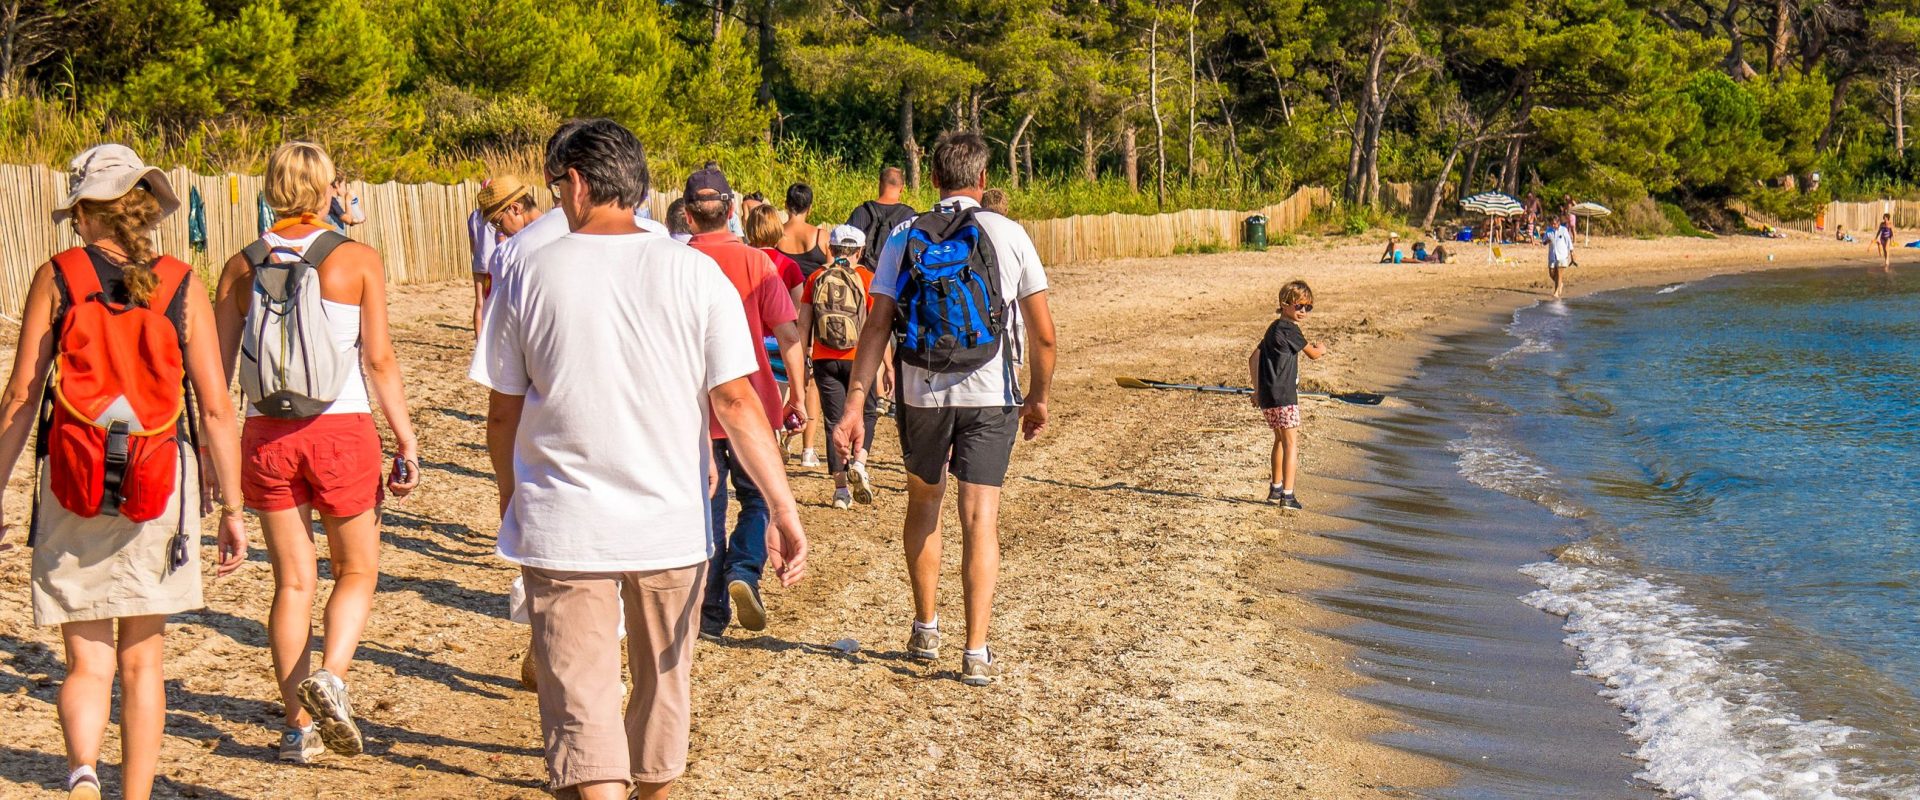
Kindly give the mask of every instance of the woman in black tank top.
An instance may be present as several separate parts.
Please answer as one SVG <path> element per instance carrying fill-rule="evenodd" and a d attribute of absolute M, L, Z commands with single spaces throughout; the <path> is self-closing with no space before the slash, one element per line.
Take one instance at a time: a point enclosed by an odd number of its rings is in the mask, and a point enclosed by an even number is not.
<path fill-rule="evenodd" d="M 809 218 L 813 203 L 813 192 L 807 184 L 795 183 L 790 186 L 787 192 L 785 206 L 789 216 L 785 226 L 785 234 L 780 244 L 776 249 L 794 260 L 800 267 L 804 276 L 808 277 L 827 263 L 828 258 L 820 243 L 823 236 L 821 229 L 810 222 Z M 798 245 L 805 245 L 800 250 L 789 249 Z"/>

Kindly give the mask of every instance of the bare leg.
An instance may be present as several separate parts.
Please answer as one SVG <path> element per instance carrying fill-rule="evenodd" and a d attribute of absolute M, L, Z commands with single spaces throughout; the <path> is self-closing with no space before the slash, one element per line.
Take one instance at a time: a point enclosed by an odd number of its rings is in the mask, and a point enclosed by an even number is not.
<path fill-rule="evenodd" d="M 637 782 L 635 786 L 638 800 L 666 800 L 673 782 L 656 783 Z"/>
<path fill-rule="evenodd" d="M 352 517 L 321 516 L 328 534 L 329 558 L 334 578 L 334 585 L 325 610 L 325 640 L 323 648 L 323 668 L 344 679 L 368 623 L 378 577 L 379 537 L 379 512 L 377 508 Z"/>
<path fill-rule="evenodd" d="M 63 624 L 61 628 L 66 650 L 67 672 L 59 693 L 58 714 L 64 736 L 70 769 L 96 765 L 111 710 L 112 690 L 116 664 L 113 619 Z"/>
<path fill-rule="evenodd" d="M 992 614 L 992 604 L 999 569 L 998 520 L 1000 487 L 975 484 L 960 481 L 958 492 L 963 535 L 962 575 L 966 623 L 966 649 L 976 650 L 985 647 Z"/>
<path fill-rule="evenodd" d="M 309 508 L 302 506 L 294 509 L 267 512 L 260 515 L 275 582 L 274 594 L 268 624 L 271 655 L 288 727 L 304 727 L 312 721 L 301 705 L 296 686 L 311 673 L 311 652 L 312 614 L 317 581 L 315 546 L 309 528 Z"/>
<path fill-rule="evenodd" d="M 151 795 L 163 737 L 166 712 L 166 699 L 163 672 L 163 637 L 166 617 L 159 615 L 123 618 L 119 622 L 118 661 L 122 685 L 122 745 L 123 797 L 127 800 L 148 800 Z"/>
<path fill-rule="evenodd" d="M 1284 433 L 1276 428 L 1274 432 L 1274 441 L 1271 456 L 1271 484 L 1283 484 L 1284 478 Z"/>
<path fill-rule="evenodd" d="M 582 784 L 572 787 L 579 792 L 580 800 L 626 800 L 629 793 L 629 785 L 619 781 L 601 781 L 592 783 Z"/>
<path fill-rule="evenodd" d="M 937 612 L 937 596 L 942 547 L 941 536 L 941 504 L 944 496 L 945 482 L 930 485 L 910 473 L 907 480 L 908 500 L 903 529 L 904 548 L 912 589 L 915 620 L 923 623 L 933 621 Z"/>
<path fill-rule="evenodd" d="M 1289 428 L 1281 430 L 1280 435 L 1284 451 L 1282 477 L 1282 491 L 1293 492 L 1298 465 L 1299 453 L 1298 428 Z"/>

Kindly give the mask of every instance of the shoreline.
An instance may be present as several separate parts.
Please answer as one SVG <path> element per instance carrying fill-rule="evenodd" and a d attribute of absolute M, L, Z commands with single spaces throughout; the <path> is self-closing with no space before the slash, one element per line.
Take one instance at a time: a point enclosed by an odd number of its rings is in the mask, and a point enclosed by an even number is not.
<path fill-rule="evenodd" d="M 696 647 L 693 751 L 684 790 L 696 796 L 891 797 L 930 789 L 939 796 L 1117 798 L 1121 796 L 1391 798 L 1450 779 L 1440 763 L 1379 742 L 1409 722 L 1352 694 L 1369 681 L 1354 667 L 1352 648 L 1326 633 L 1354 621 L 1313 600 L 1314 590 L 1341 584 L 1349 573 L 1313 560 L 1345 548 L 1333 535 L 1363 527 L 1330 516 L 1366 476 L 1372 408 L 1315 400 L 1305 405 L 1302 494 L 1309 513 L 1285 515 L 1263 502 L 1270 435 L 1245 399 L 1117 388 L 1115 376 L 1240 385 L 1280 284 L 1303 276 L 1321 297 L 1307 334 L 1330 344 L 1330 356 L 1303 368 L 1303 389 L 1399 391 L 1447 332 L 1503 324 L 1545 284 L 1532 247 L 1513 247 L 1526 266 L 1474 263 L 1379 266 L 1377 240 L 1311 238 L 1269 251 L 1049 266 L 1062 351 L 1048 433 L 1016 449 L 1002 510 L 1002 567 L 992 639 L 1008 673 L 987 691 L 958 685 L 950 663 L 912 665 L 898 654 L 908 611 L 898 545 L 903 479 L 890 426 L 880 428 L 876 505 L 842 513 L 827 506 L 832 484 L 819 469 L 788 468 L 814 548 L 808 582 L 766 594 L 774 622 L 768 637 L 733 636 Z M 513 680 L 527 632 L 503 618 L 512 568 L 493 557 L 493 489 L 480 428 L 486 397 L 464 378 L 471 297 L 463 283 L 397 288 L 389 305 L 430 485 L 385 514 L 381 594 L 351 679 L 370 755 L 344 762 L 364 793 L 512 799 L 543 797 L 537 708 Z M 170 715 L 160 797 L 310 797 L 343 773 L 274 765 L 277 710 L 263 626 L 272 584 L 256 527 L 252 565 L 206 588 L 209 611 L 177 616 L 167 638 Z M 0 753 L 0 795 L 48 798 L 66 771 L 53 704 L 62 674 L 57 631 L 30 625 L 25 549 L 0 555 L 0 714 L 14 738 Z M 1576 294 L 1753 269 L 1844 263 L 1866 251 L 1822 240 L 1597 240 L 1571 275 Z M 956 534 L 943 573 L 941 616 L 961 620 Z M 32 469 L 23 462 L 13 475 L 7 517 L 24 521 Z M 848 638 L 863 643 L 851 654 L 830 646 Z"/>
<path fill-rule="evenodd" d="M 1623 289 L 1696 281 L 1715 276 L 1787 269 L 1844 266 L 1853 261 L 1865 269 L 1878 263 L 1820 239 L 1742 239 L 1698 240 L 1700 252 L 1680 253 L 1682 263 L 1646 267 L 1644 259 L 1670 257 L 1673 251 L 1689 249 L 1697 240 L 1601 240 L 1604 249 L 1576 248 L 1584 262 L 1569 272 L 1567 299 Z M 1444 299 L 1489 299 L 1489 306 L 1479 311 L 1462 310 L 1430 317 L 1406 332 L 1408 341 L 1396 346 L 1361 346 L 1359 360 L 1371 360 L 1365 367 L 1314 380 L 1315 365 L 1303 366 L 1302 381 L 1329 391 L 1378 391 L 1394 397 L 1419 376 L 1422 363 L 1446 346 L 1448 337 L 1504 329 L 1520 310 L 1550 299 L 1542 265 L 1538 293 L 1510 287 L 1473 287 Z M 1329 449 L 1336 451 L 1311 471 L 1302 460 L 1302 490 L 1316 480 L 1353 481 L 1367 474 L 1370 459 L 1363 448 L 1380 446 L 1381 434 L 1353 421 L 1365 411 L 1326 402 L 1319 409 L 1336 411 L 1330 415 L 1338 430 Z M 1324 501 L 1329 517 L 1312 516 L 1299 523 L 1298 533 L 1280 557 L 1293 564 L 1325 552 L 1325 547 L 1307 542 L 1334 534 L 1362 531 L 1364 523 L 1332 518 L 1351 511 L 1360 500 L 1333 495 Z M 1421 759 L 1423 763 L 1406 788 L 1438 788 L 1456 780 L 1449 768 Z M 1369 743 L 1416 726 L 1397 715 L 1387 724 L 1374 726 L 1365 736 Z M 1311 627 L 1325 637 L 1362 619 L 1329 610 L 1334 623 Z M 1322 593 L 1352 581 L 1350 576 L 1340 575 L 1313 587 Z M 1355 673 L 1348 675 L 1342 693 L 1375 681 Z M 1532 254 L 1535 248 L 1515 246 L 1507 251 Z M 1916 261 L 1895 259 L 1896 271 Z M 1512 293 L 1511 303 L 1492 300 Z M 1354 646 L 1338 644 L 1351 654 Z M 1477 263 L 1475 267 L 1505 269 Z M 1628 245 L 1614 250 L 1604 245 Z"/>

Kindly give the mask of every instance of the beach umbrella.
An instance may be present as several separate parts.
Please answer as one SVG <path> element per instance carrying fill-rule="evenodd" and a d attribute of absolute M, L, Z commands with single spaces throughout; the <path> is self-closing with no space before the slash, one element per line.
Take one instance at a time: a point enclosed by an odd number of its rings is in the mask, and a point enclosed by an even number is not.
<path fill-rule="evenodd" d="M 1571 212 L 1575 215 L 1581 217 L 1603 217 L 1610 216 L 1613 212 L 1604 206 L 1590 201 L 1579 203 L 1572 207 Z M 1587 224 L 1586 243 L 1590 244 L 1591 234 L 1591 222 Z"/>
<path fill-rule="evenodd" d="M 1524 208 L 1520 202 L 1511 196 L 1498 192 L 1486 192 L 1464 199 L 1461 204 L 1464 209 L 1489 216 L 1504 218 L 1520 215 L 1524 212 Z"/>
<path fill-rule="evenodd" d="M 1491 217 L 1504 218 L 1512 217 L 1524 213 L 1524 208 L 1520 202 L 1509 195 L 1499 192 L 1484 192 L 1467 198 L 1460 203 L 1463 209 Z M 1489 264 L 1495 260 L 1494 252 L 1498 245 L 1495 237 L 1489 231 Z"/>

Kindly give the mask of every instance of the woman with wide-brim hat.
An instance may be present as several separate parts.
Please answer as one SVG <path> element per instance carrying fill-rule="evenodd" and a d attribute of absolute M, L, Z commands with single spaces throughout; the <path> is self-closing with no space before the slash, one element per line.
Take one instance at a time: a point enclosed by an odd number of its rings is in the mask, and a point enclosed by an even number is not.
<path fill-rule="evenodd" d="M 36 270 L 24 304 L 16 359 L 0 411 L 0 463 L 11 471 L 41 418 L 41 471 L 31 540 L 33 613 L 37 624 L 61 626 L 68 668 L 57 703 L 69 761 L 68 797 L 92 800 L 101 796 L 95 767 L 111 711 L 116 666 L 122 685 L 122 798 L 145 800 L 151 795 L 164 729 L 163 635 L 167 616 L 204 607 L 198 554 L 203 482 L 198 468 L 204 445 L 218 492 L 219 576 L 243 564 L 248 547 L 240 503 L 239 443 L 207 288 L 185 263 L 154 252 L 151 231 L 180 204 L 164 173 L 119 144 L 91 148 L 72 160 L 69 194 L 53 212 L 55 222 L 70 221 L 83 246 L 58 254 Z M 129 424 L 140 429 L 135 452 L 166 454 L 170 463 L 142 461 L 115 469 L 115 453 L 126 453 Z M 102 342 L 99 333 L 125 337 L 130 327 L 103 320 L 145 319 L 142 342 Z M 72 443 L 104 423 L 99 453 Z M 127 383 L 103 394 L 90 379 L 110 373 Z M 95 475 L 83 469 L 89 455 L 101 456 L 107 472 Z M 198 402 L 198 431 L 194 425 L 186 385 Z M 7 530 L 0 527 L 0 550 L 11 549 Z M 83 407 L 89 416 L 59 414 Z"/>

